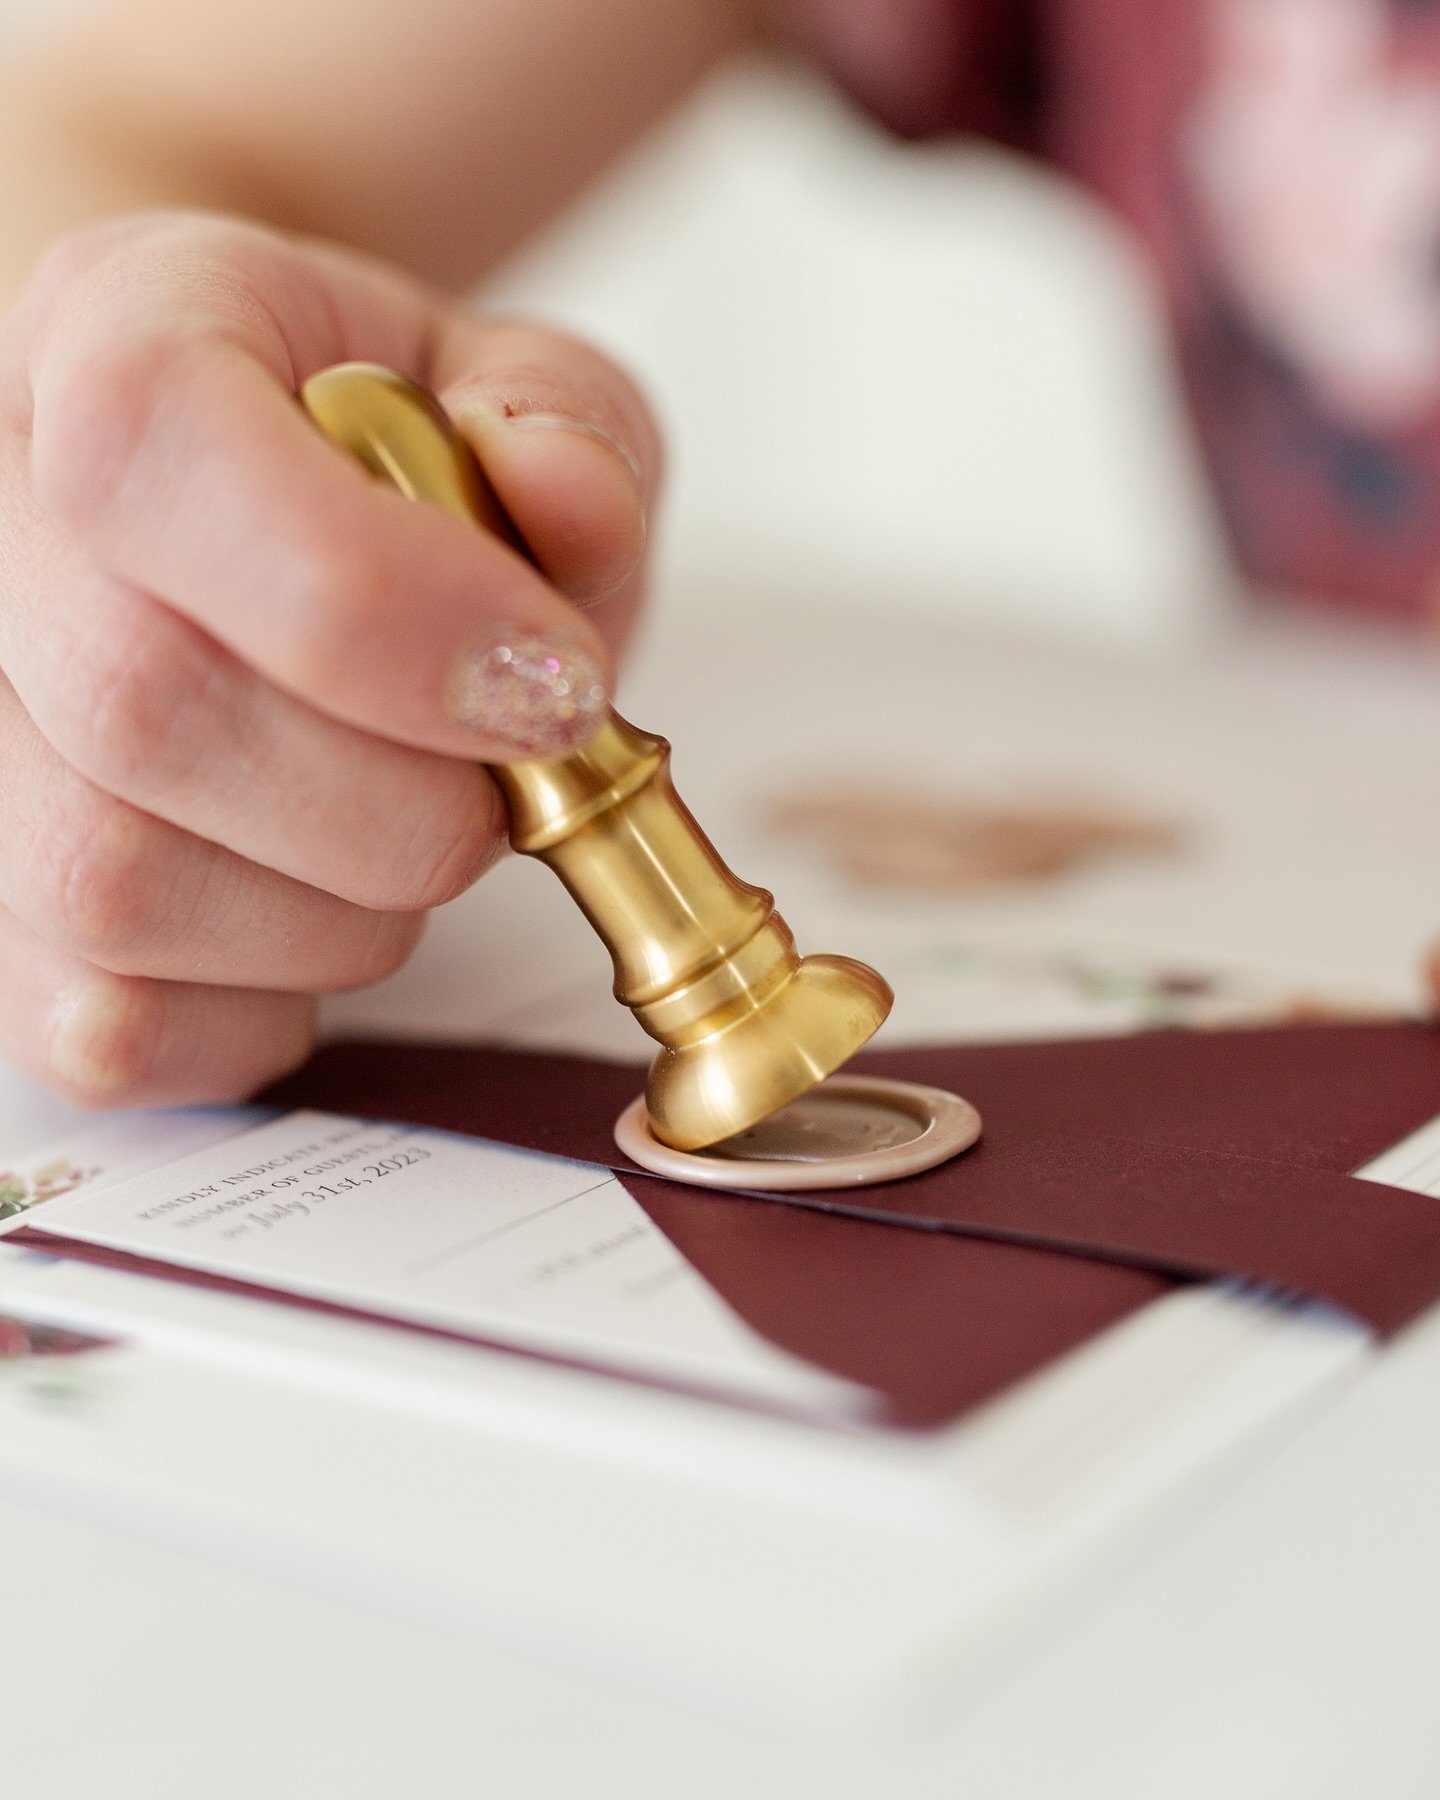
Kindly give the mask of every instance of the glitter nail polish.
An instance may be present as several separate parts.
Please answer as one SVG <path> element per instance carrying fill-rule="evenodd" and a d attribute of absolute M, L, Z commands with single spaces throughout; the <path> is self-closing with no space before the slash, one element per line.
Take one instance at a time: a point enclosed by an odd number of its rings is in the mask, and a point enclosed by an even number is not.
<path fill-rule="evenodd" d="M 565 756 L 589 739 L 603 718 L 607 697 L 600 667 L 590 654 L 567 640 L 517 628 L 503 629 L 493 638 L 465 653 L 456 668 L 449 696 L 451 714 L 471 730 L 509 746 L 517 757 Z"/>

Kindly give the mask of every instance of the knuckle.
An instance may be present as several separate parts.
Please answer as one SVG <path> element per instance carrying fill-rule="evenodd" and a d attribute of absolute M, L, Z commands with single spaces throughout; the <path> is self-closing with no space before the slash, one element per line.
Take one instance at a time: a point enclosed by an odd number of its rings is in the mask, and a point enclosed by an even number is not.
<path fill-rule="evenodd" d="M 121 228 L 115 219 L 81 224 L 61 233 L 51 241 L 35 263 L 26 291 L 51 303 L 89 276 L 96 267 L 107 259 L 119 238 L 130 233 L 131 226 Z"/>
<path fill-rule="evenodd" d="M 279 647 L 284 659 L 281 678 L 301 693 L 325 692 L 340 678 L 370 635 L 385 619 L 391 586 L 381 557 L 368 546 L 333 535 L 315 533 L 291 544 L 282 566 L 283 599 L 279 611 L 289 624 Z"/>
<path fill-rule="evenodd" d="M 72 801 L 60 817 L 49 822 L 44 851 L 36 876 L 41 927 L 71 952 L 105 967 L 124 966 L 151 934 L 154 875 L 150 867 L 150 828 L 144 816 L 125 804 L 94 793 Z"/>
<path fill-rule="evenodd" d="M 451 901 L 467 891 L 494 862 L 505 841 L 505 813 L 498 792 L 490 776 L 476 768 L 459 798 L 449 791 L 438 805 L 418 817 L 408 843 L 389 861 L 378 889 L 365 902 L 380 909 L 424 912 Z"/>
<path fill-rule="evenodd" d="M 369 915 L 366 926 L 347 961 L 348 966 L 324 983 L 325 991 L 341 992 L 365 987 L 388 978 L 405 965 L 417 945 L 424 928 L 424 914 L 386 912 Z"/>
<path fill-rule="evenodd" d="M 151 334 L 93 354 L 59 358 L 37 385 L 32 454 L 34 485 L 42 506 L 83 537 L 105 523 L 155 428 L 166 385 L 176 375 L 176 359 L 186 354 L 184 347 Z"/>
<path fill-rule="evenodd" d="M 76 768 L 111 791 L 135 799 L 151 794 L 173 768 L 193 766 L 199 740 L 191 722 L 205 714 L 213 731 L 216 706 L 214 673 L 177 620 L 163 620 L 160 608 L 137 597 L 129 607 L 111 609 L 102 626 L 77 634 L 69 646 L 50 709 L 56 717 L 46 722 L 56 746 Z"/>
<path fill-rule="evenodd" d="M 160 984 L 113 975 L 91 967 L 76 973 L 59 998 L 45 1058 L 51 1083 L 78 1105 L 97 1109 L 125 1106 L 149 1097 L 158 1045 L 163 1034 L 164 992 Z"/>

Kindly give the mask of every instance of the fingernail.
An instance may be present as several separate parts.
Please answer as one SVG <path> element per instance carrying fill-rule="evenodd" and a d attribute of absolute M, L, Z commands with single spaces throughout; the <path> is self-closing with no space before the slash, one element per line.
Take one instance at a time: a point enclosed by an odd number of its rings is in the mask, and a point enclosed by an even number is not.
<path fill-rule="evenodd" d="M 637 458 L 619 439 L 590 421 L 559 413 L 539 411 L 533 412 L 507 411 L 503 414 L 506 425 L 511 429 L 555 431 L 585 437 L 604 446 L 621 460 L 631 475 L 638 489 L 643 486 L 643 473 Z"/>
<path fill-rule="evenodd" d="M 451 715 L 470 730 L 510 747 L 517 757 L 545 757 L 568 754 L 590 739 L 603 717 L 608 700 L 602 671 L 594 656 L 567 639 L 514 627 L 505 627 L 465 652 L 455 667 L 448 697 Z"/>

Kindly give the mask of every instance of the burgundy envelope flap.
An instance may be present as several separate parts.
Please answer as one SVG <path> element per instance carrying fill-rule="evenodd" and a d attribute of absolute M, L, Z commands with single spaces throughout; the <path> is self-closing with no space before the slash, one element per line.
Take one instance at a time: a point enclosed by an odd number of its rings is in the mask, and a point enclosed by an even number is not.
<path fill-rule="evenodd" d="M 985 1141 L 957 1162 L 912 1181 L 784 1203 L 706 1191 L 641 1174 L 614 1150 L 610 1127 L 643 1082 L 640 1067 L 484 1048 L 404 1043 L 334 1043 L 263 1097 L 271 1104 L 401 1119 L 617 1167 L 634 1197 L 720 1295 L 761 1334 L 790 1352 L 877 1391 L 894 1423 L 927 1427 L 947 1421 L 1034 1371 L 1196 1272 L 1255 1275 L 1304 1292 L 1329 1293 L 1387 1330 L 1440 1295 L 1439 1202 L 1352 1180 L 1345 1174 L 1440 1111 L 1440 1034 L 1419 1026 L 1331 1026 L 869 1053 L 856 1066 L 951 1088 L 975 1100 L 986 1119 Z M 134 1264 L 116 1253 L 54 1240 L 53 1250 Z"/>
<path fill-rule="evenodd" d="M 705 1190 L 647 1177 L 624 1175 L 626 1185 L 649 1216 L 723 1299 L 757 1332 L 790 1353 L 879 1393 L 894 1424 L 925 1427 L 945 1423 L 1030 1375 L 1177 1285 L 1173 1280 L 1137 1268 L 945 1231 L 893 1229 L 892 1224 Z"/>
<path fill-rule="evenodd" d="M 658 1180 L 634 1170 L 615 1150 L 610 1127 L 644 1081 L 639 1067 L 583 1059 L 460 1047 L 391 1043 L 342 1043 L 325 1048 L 303 1069 L 262 1097 L 272 1104 L 397 1118 L 617 1167 L 631 1194 L 689 1262 L 752 1329 L 789 1353 L 875 1392 L 893 1426 L 922 1429 L 945 1425 L 1172 1289 L 1174 1281 L 1143 1270 L 946 1232 L 892 1229 L 890 1225 Z"/>
<path fill-rule="evenodd" d="M 1060 1043 L 938 1047 L 866 1054 L 854 1066 L 949 1088 L 976 1102 L 985 1120 L 985 1139 L 967 1155 L 908 1182 L 788 1198 L 788 1205 L 1115 1263 L 1169 1279 L 1233 1276 L 1337 1303 L 1388 1334 L 1440 1297 L 1440 1201 L 1348 1177 L 1347 1172 L 1440 1111 L 1440 1033 L 1419 1025 L 1390 1024 L 1145 1035 Z M 263 1096 L 267 1102 L 403 1119 L 614 1166 L 653 1209 L 666 1186 L 638 1173 L 614 1148 L 610 1126 L 641 1085 L 640 1069 L 587 1059 L 461 1046 L 341 1042 Z M 710 1197 L 707 1215 L 735 1204 Z"/>

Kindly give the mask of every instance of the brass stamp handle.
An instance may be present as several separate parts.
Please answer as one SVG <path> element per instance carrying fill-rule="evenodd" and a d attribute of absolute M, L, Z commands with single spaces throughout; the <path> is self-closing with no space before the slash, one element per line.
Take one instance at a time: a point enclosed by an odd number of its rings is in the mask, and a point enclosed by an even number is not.
<path fill-rule="evenodd" d="M 669 778 L 669 743 L 630 725 L 612 710 L 588 745 L 563 761 L 519 761 L 492 768 L 510 808 L 512 846 L 553 868 L 610 950 L 615 966 L 615 995 L 662 1046 L 647 1079 L 646 1100 L 655 1135 L 676 1149 L 697 1150 L 740 1132 L 797 1098 L 845 1062 L 883 1022 L 894 999 L 885 981 L 866 965 L 838 956 L 801 957 L 769 894 L 734 877 L 682 801 Z M 419 499 L 502 534 L 506 528 L 472 452 L 432 395 L 387 368 L 347 363 L 313 376 L 301 390 L 301 402 L 323 432 L 373 473 Z"/>

